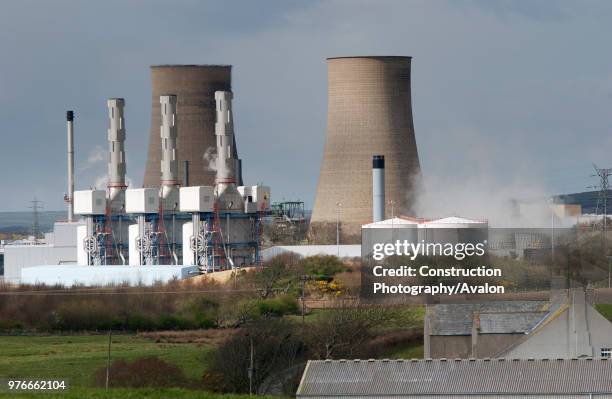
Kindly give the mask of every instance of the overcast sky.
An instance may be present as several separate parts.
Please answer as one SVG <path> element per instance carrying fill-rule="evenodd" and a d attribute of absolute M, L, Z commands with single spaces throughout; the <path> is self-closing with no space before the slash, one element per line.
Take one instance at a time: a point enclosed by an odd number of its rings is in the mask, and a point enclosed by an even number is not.
<path fill-rule="evenodd" d="M 236 133 L 246 183 L 262 182 L 272 187 L 274 200 L 300 199 L 313 204 L 325 136 L 326 114 L 326 57 L 352 55 L 413 55 L 412 93 L 416 137 L 426 184 L 431 192 L 441 193 L 458 182 L 468 182 L 487 192 L 499 190 L 506 184 L 521 188 L 526 181 L 545 193 L 583 191 L 593 183 L 591 162 L 612 168 L 612 2 L 606 1 L 326 1 L 19 1 L 4 2 L 0 14 L 0 159 L 0 211 L 25 210 L 36 195 L 48 210 L 62 209 L 65 186 L 65 109 L 75 109 L 76 188 L 87 189 L 106 174 L 106 98 L 126 98 L 127 156 L 128 177 L 137 187 L 142 184 L 150 119 L 150 65 L 169 63 L 232 63 Z"/>

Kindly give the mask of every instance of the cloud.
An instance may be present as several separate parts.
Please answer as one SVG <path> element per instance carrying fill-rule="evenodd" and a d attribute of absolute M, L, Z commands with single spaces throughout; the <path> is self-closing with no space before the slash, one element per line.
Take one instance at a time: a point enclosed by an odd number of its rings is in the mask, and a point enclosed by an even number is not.
<path fill-rule="evenodd" d="M 102 163 L 107 161 L 108 154 L 108 150 L 104 149 L 101 145 L 97 145 L 91 150 L 90 150 L 84 163 L 80 164 L 79 171 L 83 172 L 97 166 Z"/>
<path fill-rule="evenodd" d="M 325 137 L 326 121 L 326 57 L 344 55 L 392 54 L 413 56 L 412 94 L 416 137 L 427 183 L 453 177 L 458 180 L 481 168 L 479 158 L 467 150 L 480 145 L 488 175 L 502 181 L 515 181 L 515 169 L 529 169 L 534 176 L 545 178 L 592 161 L 608 167 L 612 101 L 610 79 L 612 52 L 604 51 L 612 34 L 610 2 L 537 2 L 353 0 L 308 1 L 233 1 L 213 3 L 190 0 L 182 2 L 73 2 L 60 0 L 52 3 L 25 1 L 7 3 L 0 14 L 0 52 L 11 55 L 0 65 L 0 118 L 7 133 L 0 149 L 0 170 L 10 170 L 19 163 L 19 173 L 5 174 L 3 182 L 14 194 L 0 198 L 0 210 L 19 210 L 31 197 L 35 187 L 50 187 L 39 194 L 50 210 L 63 208 L 60 189 L 65 183 L 65 109 L 75 109 L 75 154 L 89 154 L 81 166 L 87 171 L 78 183 L 86 188 L 96 180 L 92 171 L 104 162 L 107 119 L 106 98 L 126 97 L 126 153 L 130 174 L 139 184 L 144 173 L 151 107 L 149 65 L 164 63 L 232 63 L 236 134 L 246 182 L 261 182 L 271 186 L 276 198 L 304 199 L 308 208 L 314 199 Z M 570 187 L 584 187 L 592 182 L 568 177 L 561 183 L 540 180 L 541 191 L 553 192 Z M 479 140 L 461 140 L 452 133 L 471 135 Z M 123 29 L 108 29 L 108 19 Z M 88 152 L 95 143 L 101 143 L 97 153 Z M 502 149 L 511 149 L 509 158 Z"/>

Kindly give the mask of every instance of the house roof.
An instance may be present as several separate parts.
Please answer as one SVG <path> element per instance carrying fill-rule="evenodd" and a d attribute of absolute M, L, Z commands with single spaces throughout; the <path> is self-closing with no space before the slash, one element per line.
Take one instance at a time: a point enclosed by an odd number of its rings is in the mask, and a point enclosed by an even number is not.
<path fill-rule="evenodd" d="M 431 335 L 471 335 L 474 314 L 478 315 L 480 323 L 480 333 L 524 333 L 529 331 L 548 315 L 547 301 L 502 301 L 498 302 L 460 304 L 438 304 L 429 308 L 430 331 Z"/>
<path fill-rule="evenodd" d="M 593 393 L 612 393 L 612 360 L 596 359 L 517 360 L 495 359 L 415 360 L 362 360 L 308 361 L 296 396 L 309 398 L 338 396 L 363 397 L 380 397 L 421 395 L 502 394 L 510 395 L 533 394 L 542 394 L 554 396 Z"/>
<path fill-rule="evenodd" d="M 512 312 L 478 313 L 479 331 L 482 334 L 497 334 L 512 333 L 526 333 L 530 331 L 542 321 L 549 313 L 545 311 L 537 311 L 533 312 Z"/>

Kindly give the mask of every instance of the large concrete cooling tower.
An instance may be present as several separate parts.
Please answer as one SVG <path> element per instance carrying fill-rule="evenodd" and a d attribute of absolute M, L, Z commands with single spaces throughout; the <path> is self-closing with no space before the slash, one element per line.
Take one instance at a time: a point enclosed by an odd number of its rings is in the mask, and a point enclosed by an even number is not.
<path fill-rule="evenodd" d="M 184 180 L 184 160 L 188 161 L 189 185 L 214 185 L 215 178 L 214 161 L 216 154 L 216 138 L 214 130 L 216 114 L 215 91 L 231 91 L 231 65 L 161 65 L 151 67 L 152 89 L 152 107 L 148 157 L 144 179 L 144 187 L 159 187 L 161 172 L 160 168 L 161 150 L 160 128 L 161 122 L 160 95 L 177 95 L 177 108 L 176 113 L 178 130 L 177 147 L 179 170 L 179 182 Z"/>
<path fill-rule="evenodd" d="M 328 118 L 326 142 L 311 222 L 310 237 L 316 241 L 335 241 L 337 217 L 340 222 L 342 241 L 346 243 L 358 240 L 361 225 L 372 220 L 372 155 L 383 155 L 385 160 L 385 196 L 387 201 L 386 216 L 391 217 L 392 208 L 395 215 L 411 213 L 415 198 L 415 189 L 420 180 L 420 166 L 414 132 L 411 104 L 411 85 L 410 81 L 411 57 L 393 56 L 368 56 L 364 57 L 341 57 L 328 59 Z"/>

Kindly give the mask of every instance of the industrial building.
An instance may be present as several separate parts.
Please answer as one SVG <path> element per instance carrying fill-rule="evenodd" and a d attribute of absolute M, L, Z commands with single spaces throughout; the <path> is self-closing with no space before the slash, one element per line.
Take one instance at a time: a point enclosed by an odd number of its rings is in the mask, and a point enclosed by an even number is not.
<path fill-rule="evenodd" d="M 604 359 L 525 359 L 498 358 L 489 359 L 389 360 L 310 360 L 306 366 L 296 395 L 298 399 L 345 398 L 420 398 L 451 399 L 536 398 L 543 399 L 566 398 L 612 398 L 612 361 Z"/>
<path fill-rule="evenodd" d="M 361 57 L 341 57 L 328 59 L 328 115 L 326 140 L 310 227 L 310 235 L 316 239 L 321 230 L 334 227 L 339 220 L 341 240 L 345 243 L 358 243 L 361 225 L 373 220 L 372 205 L 372 181 L 370 177 L 370 163 L 373 155 L 384 155 L 386 186 L 383 197 L 388 204 L 384 218 L 402 214 L 407 215 L 411 214 L 416 189 L 420 181 L 420 166 L 413 124 L 411 100 L 411 57 L 393 56 L 365 56 Z"/>
<path fill-rule="evenodd" d="M 580 213 L 585 214 L 591 214 L 595 215 L 603 213 L 603 200 L 601 191 L 589 191 L 585 192 L 574 193 L 558 195 L 554 197 L 555 204 L 575 205 L 573 206 L 579 207 Z M 608 190 L 606 194 L 608 198 L 612 198 L 612 190 Z"/>
<path fill-rule="evenodd" d="M 241 164 L 237 157 L 232 104 L 232 91 L 216 89 L 229 86 L 230 66 L 173 66 L 169 67 L 153 67 L 153 92 L 167 92 L 157 96 L 152 129 L 147 173 L 143 188 L 128 188 L 126 182 L 126 148 L 125 99 L 113 97 L 107 101 L 109 123 L 106 134 L 108 142 L 108 181 L 106 190 L 88 190 L 74 191 L 74 112 L 67 111 L 67 141 L 68 193 L 65 198 L 68 205 L 68 221 L 55 223 L 53 234 L 47 234 L 43 244 L 11 246 L 6 250 L 7 280 L 12 282 L 74 285 L 79 284 L 95 285 L 127 282 L 135 284 L 144 284 L 258 264 L 260 260 L 262 219 L 270 210 L 270 188 L 262 185 L 241 186 Z M 203 164 L 206 154 L 212 154 L 209 164 Z M 175 87 L 182 94 L 181 98 L 171 93 Z M 180 169 L 181 159 L 190 169 Z M 187 159 L 180 157 L 183 151 L 187 152 Z"/>

